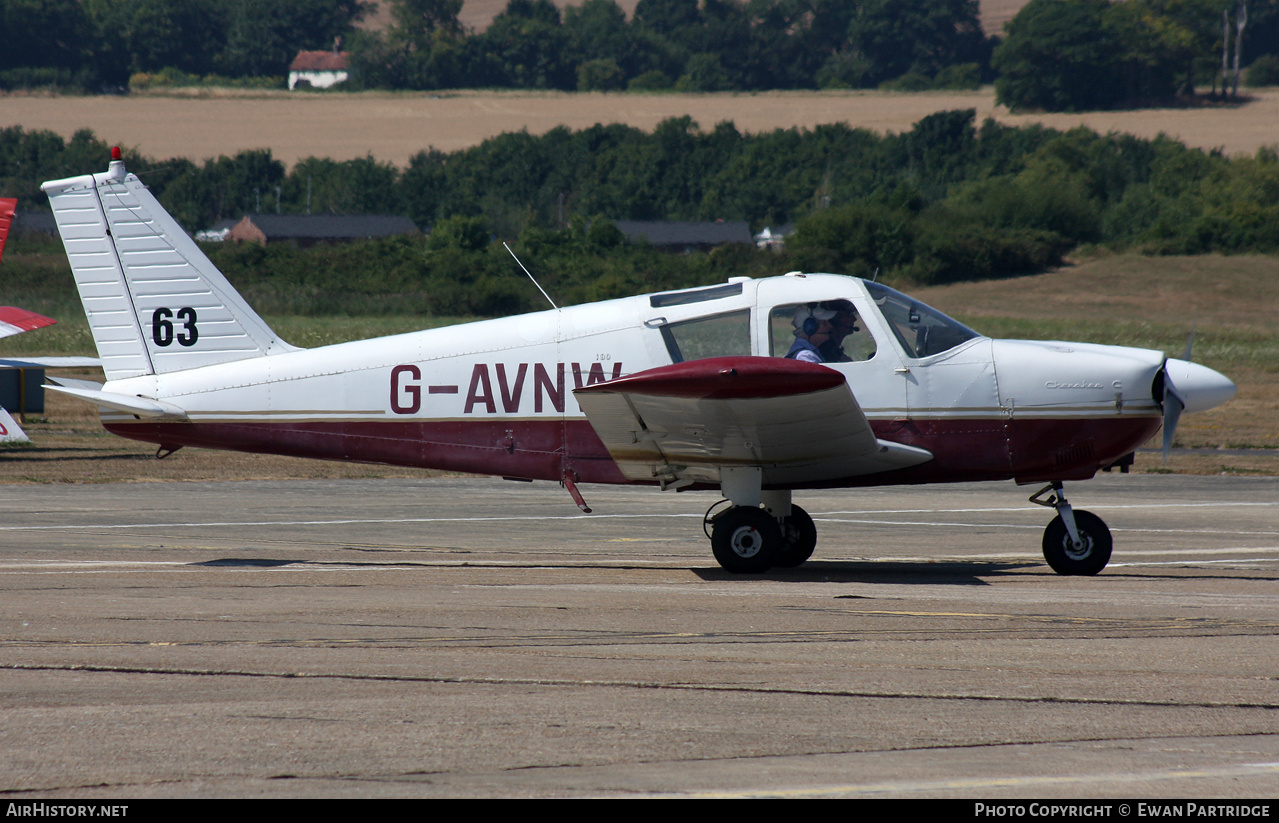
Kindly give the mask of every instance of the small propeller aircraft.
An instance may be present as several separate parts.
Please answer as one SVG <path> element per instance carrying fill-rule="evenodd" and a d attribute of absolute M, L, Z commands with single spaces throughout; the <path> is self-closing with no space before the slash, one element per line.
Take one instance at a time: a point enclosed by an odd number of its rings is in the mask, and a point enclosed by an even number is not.
<path fill-rule="evenodd" d="M 1069 506 L 1062 485 L 1131 461 L 1132 451 L 1164 426 L 1167 450 L 1180 412 L 1211 408 L 1233 397 L 1235 384 L 1213 370 L 1151 350 L 1073 343 L 993 340 L 882 284 L 839 275 L 798 273 L 646 295 L 313 349 L 298 349 L 281 340 L 249 306 L 115 153 L 107 172 L 45 183 L 107 379 L 106 384 L 65 380 L 49 387 L 97 404 L 108 431 L 158 445 L 158 458 L 187 445 L 559 481 L 587 513 L 579 483 L 651 484 L 667 490 L 719 488 L 726 499 L 707 512 L 706 526 L 717 562 L 734 573 L 801 565 L 815 550 L 818 530 L 791 494 L 804 489 L 1007 479 L 1045 485 L 1031 500 L 1057 510 L 1042 539 L 1046 561 L 1060 574 L 1096 574 L 1108 563 L 1113 543 L 1102 519 Z"/>

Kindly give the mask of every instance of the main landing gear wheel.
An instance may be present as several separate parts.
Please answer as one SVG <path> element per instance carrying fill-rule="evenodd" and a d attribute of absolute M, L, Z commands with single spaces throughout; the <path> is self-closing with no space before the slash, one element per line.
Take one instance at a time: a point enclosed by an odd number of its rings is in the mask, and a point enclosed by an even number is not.
<path fill-rule="evenodd" d="M 715 517 L 712 524 L 711 543 L 715 558 L 725 570 L 735 573 L 763 573 L 776 564 L 784 549 L 783 533 L 775 518 L 760 508 L 748 506 L 736 506 L 726 510 Z"/>
<path fill-rule="evenodd" d="M 799 566 L 812 556 L 817 542 L 817 529 L 810 515 L 802 508 L 792 504 L 791 509 L 792 514 L 780 522 L 783 539 L 783 548 L 773 565 L 780 567 L 791 568 Z"/>
<path fill-rule="evenodd" d="M 1073 515 L 1080 540 L 1078 546 L 1072 540 L 1060 514 L 1046 526 L 1043 538 L 1043 554 L 1048 565 L 1058 574 L 1085 576 L 1097 575 L 1107 564 L 1112 554 L 1112 538 L 1107 526 L 1099 517 L 1087 511 L 1075 510 Z"/>

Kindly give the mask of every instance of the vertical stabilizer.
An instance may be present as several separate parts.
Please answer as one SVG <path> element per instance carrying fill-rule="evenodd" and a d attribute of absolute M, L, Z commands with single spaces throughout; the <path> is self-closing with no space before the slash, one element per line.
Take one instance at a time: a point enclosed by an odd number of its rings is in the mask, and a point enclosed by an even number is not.
<path fill-rule="evenodd" d="M 15 212 L 17 203 L 16 199 L 8 198 L 0 198 L 0 257 L 2 257 L 4 248 L 10 229 Z"/>
<path fill-rule="evenodd" d="M 276 335 L 249 306 L 136 176 L 126 172 L 122 160 L 114 159 L 106 173 L 46 182 L 41 187 L 48 194 L 107 380 L 166 373 L 295 350 Z"/>

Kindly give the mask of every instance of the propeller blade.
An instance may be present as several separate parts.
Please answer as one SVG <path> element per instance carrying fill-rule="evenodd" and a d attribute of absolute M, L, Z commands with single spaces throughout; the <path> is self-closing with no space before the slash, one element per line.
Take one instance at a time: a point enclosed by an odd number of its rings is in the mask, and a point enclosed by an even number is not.
<path fill-rule="evenodd" d="M 1163 395 L 1160 401 L 1163 408 L 1163 452 L 1165 463 L 1169 456 L 1179 418 L 1183 411 L 1196 412 L 1213 408 L 1231 399 L 1236 393 L 1236 385 L 1223 375 L 1209 368 L 1184 360 L 1167 358 L 1163 368 Z"/>
<path fill-rule="evenodd" d="M 1185 407 L 1184 402 L 1177 394 L 1169 376 L 1165 372 L 1164 395 L 1162 400 L 1163 412 L 1163 432 L 1162 449 L 1164 464 L 1168 461 L 1175 434 L 1175 430 L 1181 414 Z"/>

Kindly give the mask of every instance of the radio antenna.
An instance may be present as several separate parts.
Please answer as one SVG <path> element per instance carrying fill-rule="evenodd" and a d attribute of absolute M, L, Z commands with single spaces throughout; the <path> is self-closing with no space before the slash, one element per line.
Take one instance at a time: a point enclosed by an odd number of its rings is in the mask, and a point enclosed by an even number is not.
<path fill-rule="evenodd" d="M 534 284 L 551 305 L 553 309 L 558 309 L 558 307 L 536 280 L 533 276 L 515 254 L 506 241 L 503 241 L 503 245 L 520 267 Z"/>

